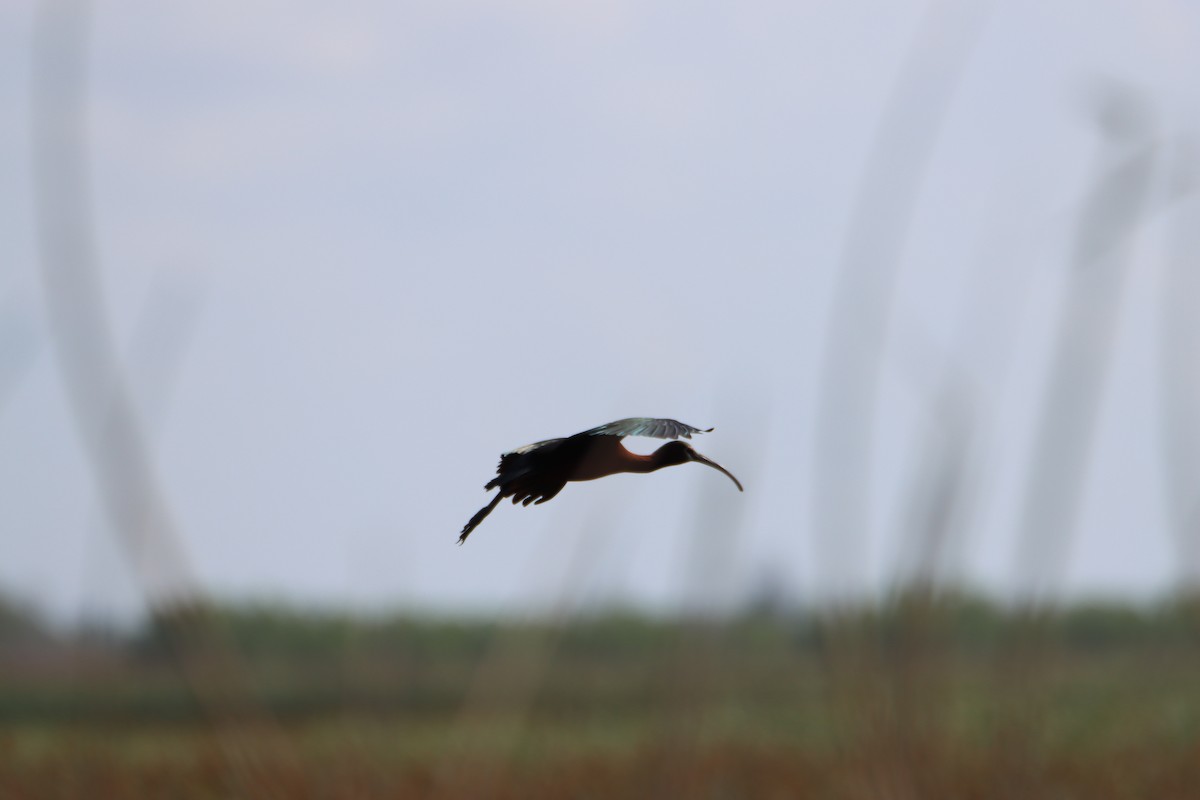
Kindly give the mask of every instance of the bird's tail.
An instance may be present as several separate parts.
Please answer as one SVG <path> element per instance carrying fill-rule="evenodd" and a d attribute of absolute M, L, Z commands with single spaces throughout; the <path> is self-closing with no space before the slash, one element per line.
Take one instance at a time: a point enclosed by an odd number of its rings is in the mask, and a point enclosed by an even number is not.
<path fill-rule="evenodd" d="M 503 492 L 498 492 L 496 496 L 484 507 L 477 512 L 468 522 L 464 527 L 458 540 L 459 545 L 463 544 L 469 535 L 491 512 L 499 503 L 503 496 Z"/>

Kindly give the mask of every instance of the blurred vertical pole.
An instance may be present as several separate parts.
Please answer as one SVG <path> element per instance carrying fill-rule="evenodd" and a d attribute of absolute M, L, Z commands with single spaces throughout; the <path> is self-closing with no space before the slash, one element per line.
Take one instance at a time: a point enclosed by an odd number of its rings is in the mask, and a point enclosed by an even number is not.
<path fill-rule="evenodd" d="M 933 2 L 926 11 L 875 132 L 848 225 L 830 311 L 815 423 L 813 524 L 820 561 L 819 570 L 830 582 L 823 592 L 827 599 L 844 600 L 862 585 L 858 563 L 866 548 L 870 494 L 872 433 L 878 383 L 897 272 L 907 232 L 934 143 L 966 61 L 983 26 L 989 5 L 984 2 Z"/>
<path fill-rule="evenodd" d="M 895 562 L 895 587 L 902 594 L 913 591 L 930 597 L 947 578 L 955 533 L 965 530 L 969 514 L 971 467 L 971 453 L 975 430 L 975 416 L 968 385 L 949 363 L 931 395 L 921 449 L 916 454 L 908 474 L 907 505 L 899 538 L 902 544 Z"/>
<path fill-rule="evenodd" d="M 1150 138 L 1148 114 L 1135 94 L 1113 88 L 1101 100 L 1097 122 L 1102 136 L 1095 181 L 1089 190 L 1080 217 L 1061 308 L 1049 375 L 1034 441 L 1019 535 L 1015 581 L 1019 600 L 1030 609 L 1037 607 L 1063 575 L 1076 522 L 1095 426 L 1119 320 L 1122 291 L 1131 261 L 1126 243 L 1144 214 L 1155 153 Z"/>
<path fill-rule="evenodd" d="M 1196 306 L 1200 291 L 1200 212 L 1194 201 L 1182 204 L 1174 220 L 1161 297 L 1162 312 L 1159 345 L 1160 392 L 1162 405 L 1161 430 L 1168 515 L 1175 537 L 1180 587 L 1185 597 L 1193 601 L 1200 598 L 1200 367 L 1196 360 L 1200 347 L 1200 322 L 1197 318 Z M 1179 147 L 1171 176 L 1178 184 L 1172 189 L 1186 191 L 1193 189 L 1200 166 L 1194 141 L 1190 140 Z"/>
<path fill-rule="evenodd" d="M 887 613 L 894 626 L 891 646 L 885 649 L 886 681 L 890 710 L 880 727 L 886 750 L 894 754 L 896 783 L 905 786 L 914 797 L 935 797 L 953 793 L 937 782 L 945 776 L 938 770 L 928 770 L 929 763 L 943 763 L 954 744 L 948 723 L 952 704 L 943 610 L 947 608 L 938 592 L 947 579 L 952 546 L 960 545 L 969 510 L 972 448 L 975 440 L 974 417 L 968 384 L 948 357 L 929 396 L 923 434 L 915 451 L 903 496 L 907 505 L 901 516 L 892 608 Z"/>
<path fill-rule="evenodd" d="M 742 430 L 729 443 L 728 456 L 714 456 L 717 461 L 729 467 L 747 488 L 747 493 L 739 494 L 727 478 L 711 470 L 693 477 L 695 498 L 689 520 L 681 538 L 685 545 L 682 567 L 682 607 L 685 614 L 710 623 L 734 610 L 738 579 L 737 571 L 748 511 L 757 501 L 753 495 L 756 489 L 761 493 L 761 478 L 771 438 L 772 413 L 762 381 L 743 374 L 729 374 L 720 382 L 724 389 L 718 393 L 717 419 L 731 419 L 736 414 L 742 418 Z M 704 452 L 705 443 L 695 445 Z"/>
<path fill-rule="evenodd" d="M 118 358 L 114 334 L 104 308 L 89 202 L 85 105 L 90 4 L 82 0 L 42 0 L 35 18 L 32 79 L 33 190 L 45 303 L 67 397 L 102 502 L 162 632 L 166 634 L 180 670 L 216 728 L 234 795 L 281 797 L 280 778 L 260 760 L 269 753 L 277 764 L 293 764 L 283 743 L 255 705 L 243 670 L 199 603 L 201 599 L 156 476 Z"/>

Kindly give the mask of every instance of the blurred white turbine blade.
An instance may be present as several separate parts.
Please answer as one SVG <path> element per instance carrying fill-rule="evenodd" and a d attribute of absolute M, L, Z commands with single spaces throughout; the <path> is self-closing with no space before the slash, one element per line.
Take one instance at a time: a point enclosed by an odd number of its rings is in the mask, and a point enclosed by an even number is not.
<path fill-rule="evenodd" d="M 32 101 L 35 206 L 47 315 L 69 404 L 102 499 L 151 605 L 158 607 L 187 602 L 196 596 L 197 590 L 147 450 L 143 431 L 119 365 L 113 333 L 102 302 L 102 279 L 96 261 L 95 235 L 89 205 L 85 103 L 89 6 L 76 0 L 43 3 L 36 18 Z"/>

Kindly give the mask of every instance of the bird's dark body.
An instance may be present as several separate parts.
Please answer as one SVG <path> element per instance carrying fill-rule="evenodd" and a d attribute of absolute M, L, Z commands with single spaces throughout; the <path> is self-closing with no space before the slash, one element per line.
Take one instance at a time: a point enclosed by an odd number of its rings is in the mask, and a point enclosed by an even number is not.
<path fill-rule="evenodd" d="M 649 457 L 632 454 L 614 437 L 580 434 L 567 438 L 549 440 L 528 451 L 517 451 L 503 455 L 499 464 L 497 476 L 486 485 L 484 489 L 500 488 L 505 495 L 511 495 L 514 504 L 520 502 L 525 504 L 545 502 L 557 494 L 567 482 L 592 480 L 621 472 L 637 471 L 629 468 L 649 461 Z"/>
<path fill-rule="evenodd" d="M 685 443 L 673 441 L 647 456 L 632 453 L 621 444 L 621 438 L 628 435 L 642 435 L 674 439 L 705 431 L 672 420 L 648 418 L 632 418 L 611 423 L 568 437 L 537 442 L 502 455 L 495 477 L 485 485 L 485 490 L 499 489 L 498 494 L 466 524 L 459 538 L 460 545 L 504 497 L 525 505 L 544 503 L 556 496 L 568 482 L 592 480 L 622 472 L 643 473 L 694 460 L 709 464 L 726 473 L 741 488 L 740 483 L 722 467 L 696 453 Z"/>

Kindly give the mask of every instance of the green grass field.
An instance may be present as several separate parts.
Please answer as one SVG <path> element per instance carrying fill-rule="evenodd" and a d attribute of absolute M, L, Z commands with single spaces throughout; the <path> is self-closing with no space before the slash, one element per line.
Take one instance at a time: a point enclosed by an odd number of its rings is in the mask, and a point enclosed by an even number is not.
<path fill-rule="evenodd" d="M 27 629 L 5 642 L 0 697 L 0 798 L 742 797 L 887 798 L 1200 798 L 1200 642 L 1189 603 L 1145 609 L 1093 606 L 1037 618 L 1009 615 L 978 601 L 957 600 L 819 620 L 765 614 L 718 624 L 611 615 L 540 624 L 367 619 L 274 610 L 233 610 L 169 620 L 129 637 L 48 639 Z"/>

